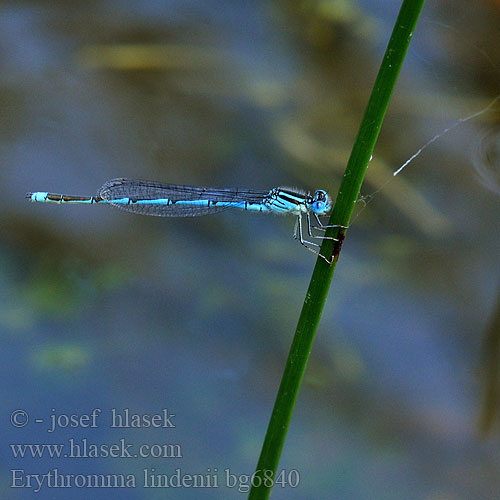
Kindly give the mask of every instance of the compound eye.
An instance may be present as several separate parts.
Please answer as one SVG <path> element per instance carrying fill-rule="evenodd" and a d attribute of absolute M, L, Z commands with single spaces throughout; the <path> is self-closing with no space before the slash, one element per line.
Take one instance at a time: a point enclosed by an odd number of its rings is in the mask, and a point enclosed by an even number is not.
<path fill-rule="evenodd" d="M 322 215 L 328 212 L 331 208 L 329 200 L 328 195 L 324 190 L 319 190 L 315 192 L 313 199 L 313 203 L 311 205 L 311 209 L 314 213 L 318 215 Z"/>
<path fill-rule="evenodd" d="M 325 203 L 322 201 L 318 201 L 320 200 L 313 202 L 311 207 L 313 212 L 316 213 L 321 213 L 324 211 L 325 207 Z"/>
<path fill-rule="evenodd" d="M 326 201 L 326 196 L 327 198 L 326 192 L 322 190 L 319 190 L 315 192 L 315 197 L 314 195 L 315 200 L 320 201 Z"/>

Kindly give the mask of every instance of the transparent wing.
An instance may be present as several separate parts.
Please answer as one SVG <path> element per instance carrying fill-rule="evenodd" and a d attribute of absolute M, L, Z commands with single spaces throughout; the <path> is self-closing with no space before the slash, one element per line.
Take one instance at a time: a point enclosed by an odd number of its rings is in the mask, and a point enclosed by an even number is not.
<path fill-rule="evenodd" d="M 130 212 L 148 215 L 170 217 L 183 217 L 204 215 L 218 212 L 232 207 L 232 203 L 244 202 L 255 203 L 261 203 L 268 196 L 269 191 L 230 188 L 224 189 L 208 188 L 160 183 L 149 181 L 120 178 L 107 181 L 99 190 L 96 196 L 121 209 Z M 126 200 L 121 202 L 116 202 L 112 200 Z"/>

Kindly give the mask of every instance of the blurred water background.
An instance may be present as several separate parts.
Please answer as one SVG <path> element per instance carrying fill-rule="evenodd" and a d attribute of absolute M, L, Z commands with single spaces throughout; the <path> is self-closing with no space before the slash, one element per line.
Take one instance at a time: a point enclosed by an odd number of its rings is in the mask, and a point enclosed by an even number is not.
<path fill-rule="evenodd" d="M 207 469 L 250 475 L 255 466 L 315 258 L 291 238 L 294 219 L 236 212 L 191 219 L 146 218 L 99 206 L 34 205 L 24 199 L 25 192 L 36 190 L 91 195 L 111 177 L 128 177 L 197 185 L 266 189 L 281 185 L 336 191 L 400 4 L 396 1 L 334 0 L 251 2 L 105 0 L 100 2 L 17 1 L 0 3 L 0 143 L 0 318 L 3 419 L 0 497 L 12 499 L 196 499 L 245 498 L 245 494 L 224 487 L 200 490 L 194 488 L 109 490 L 11 488 L 11 468 L 41 474 L 56 468 L 63 474 L 118 473 L 141 475 L 142 468 L 155 468 L 158 473 L 207 473 Z M 499 107 L 439 139 L 367 203 L 358 203 L 356 218 L 346 240 L 279 468 L 300 471 L 300 487 L 275 488 L 272 499 L 491 499 L 500 497 L 499 435 L 491 398 L 481 417 L 492 425 L 487 438 L 481 438 L 477 427 L 488 379 L 480 349 L 488 335 L 495 345 L 493 318 L 499 292 L 500 198 L 494 180 L 499 168 Z M 455 1 L 428 2 L 416 31 L 362 193 L 373 194 L 426 141 L 457 120 L 485 107 L 500 89 L 500 3 Z M 62 443 L 71 437 L 99 443 L 180 443 L 182 459 L 14 459 L 7 443 Z M 106 423 L 111 407 L 152 414 L 167 408 L 175 415 L 176 429 L 111 429 Z M 52 413 L 83 414 L 100 407 L 105 415 L 97 429 L 71 428 L 50 434 L 32 419 L 49 417 Z M 30 412 L 31 425 L 17 430 L 8 423 L 11 411 L 20 408 Z M 491 173 L 489 190 L 479 181 L 474 163 Z M 495 356 L 488 372 L 495 373 Z"/>

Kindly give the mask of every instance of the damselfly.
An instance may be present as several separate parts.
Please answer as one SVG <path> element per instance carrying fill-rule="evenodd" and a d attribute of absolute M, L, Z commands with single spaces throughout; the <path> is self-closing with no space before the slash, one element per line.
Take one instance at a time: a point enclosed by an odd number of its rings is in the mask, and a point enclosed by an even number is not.
<path fill-rule="evenodd" d="M 265 191 L 246 189 L 221 189 L 157 183 L 149 181 L 120 178 L 108 181 L 100 188 L 95 196 L 76 196 L 43 192 L 28 193 L 27 198 L 34 202 L 104 204 L 109 204 L 130 212 L 147 215 L 169 217 L 183 217 L 196 216 L 214 213 L 231 208 L 259 212 L 265 212 L 277 214 L 291 214 L 297 217 L 293 235 L 309 250 L 331 262 L 319 253 L 319 244 L 303 239 L 303 218 L 305 214 L 308 236 L 317 239 L 325 239 L 324 234 L 314 235 L 313 229 L 324 231 L 329 227 L 344 227 L 323 225 L 319 217 L 328 214 L 332 207 L 330 199 L 326 191 L 316 190 L 313 195 L 294 189 L 280 187 Z M 316 225 L 311 225 L 311 217 L 315 219 Z"/>

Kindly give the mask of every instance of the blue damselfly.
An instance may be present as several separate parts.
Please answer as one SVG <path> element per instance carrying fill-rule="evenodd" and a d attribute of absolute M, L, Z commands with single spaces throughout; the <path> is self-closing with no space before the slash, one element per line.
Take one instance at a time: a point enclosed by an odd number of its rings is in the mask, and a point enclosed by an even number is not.
<path fill-rule="evenodd" d="M 325 239 L 324 234 L 314 235 L 313 229 L 324 231 L 329 227 L 344 227 L 323 225 L 319 217 L 328 214 L 332 207 L 330 199 L 326 191 L 318 190 L 311 194 L 298 190 L 280 187 L 267 191 L 235 188 L 220 189 L 158 183 L 149 181 L 120 178 L 108 181 L 100 188 L 95 196 L 76 196 L 43 192 L 28 193 L 26 197 L 33 202 L 103 204 L 109 204 L 130 212 L 147 215 L 169 217 L 185 217 L 209 214 L 232 208 L 250 211 L 280 214 L 291 214 L 297 217 L 293 235 L 307 249 L 330 261 L 319 253 L 319 244 L 303 239 L 303 215 L 306 219 L 307 234 L 312 238 Z M 316 225 L 311 225 L 311 216 L 315 219 Z"/>

